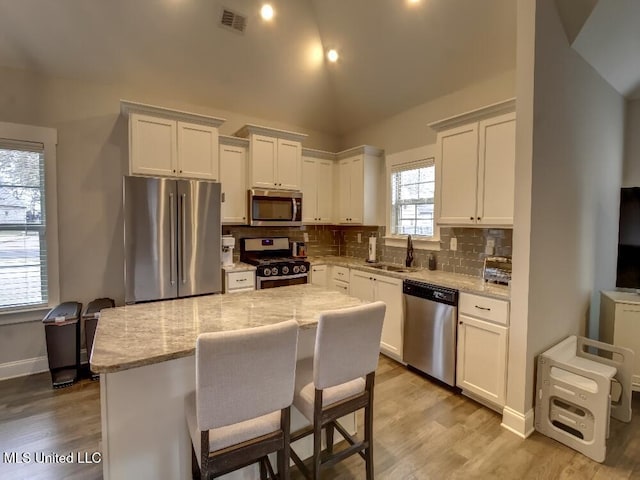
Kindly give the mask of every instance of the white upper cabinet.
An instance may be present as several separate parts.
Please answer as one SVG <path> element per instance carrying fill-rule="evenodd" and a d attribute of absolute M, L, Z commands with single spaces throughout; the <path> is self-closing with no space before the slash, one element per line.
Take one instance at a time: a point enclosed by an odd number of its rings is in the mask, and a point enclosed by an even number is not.
<path fill-rule="evenodd" d="M 437 139 L 436 173 L 437 197 L 436 207 L 438 223 L 444 225 L 512 226 L 513 222 L 514 193 L 515 143 L 515 126 L 516 118 L 514 112 L 496 114 L 513 108 L 514 101 L 508 101 L 429 125 L 438 130 Z"/>
<path fill-rule="evenodd" d="M 301 141 L 306 138 L 305 134 L 290 132 L 252 125 L 246 125 L 235 134 L 236 136 L 248 138 L 250 143 L 249 152 L 249 184 L 251 188 L 269 189 L 300 190 L 301 186 L 302 158 L 302 150 Z"/>
<path fill-rule="evenodd" d="M 439 219 L 440 223 L 461 225 L 476 224 L 476 187 L 478 176 L 478 127 L 477 123 L 448 130 L 438 135 L 437 149 L 439 160 L 436 169 L 436 175 L 440 177 L 439 187 L 440 195 L 437 204 L 440 212 Z"/>
<path fill-rule="evenodd" d="M 479 122 L 479 164 L 478 179 L 477 218 L 478 223 L 485 225 L 513 225 L 515 185 L 515 145 L 516 123 L 515 112 Z"/>
<path fill-rule="evenodd" d="M 222 223 L 229 224 L 247 224 L 248 199 L 246 179 L 247 163 L 248 140 L 222 136 L 220 138 L 220 181 L 222 185 L 222 193 L 223 201 L 221 205 L 222 217 Z"/>
<path fill-rule="evenodd" d="M 133 175 L 168 176 L 210 180 L 215 181 L 219 180 L 218 135 L 218 128 L 225 120 L 126 101 L 121 101 L 121 112 L 129 117 L 129 172 Z"/>
<path fill-rule="evenodd" d="M 219 180 L 218 129 L 207 125 L 199 125 L 180 121 L 177 122 L 178 140 L 178 175 L 182 177 L 195 178 L 213 180 Z"/>
<path fill-rule="evenodd" d="M 331 157 L 335 155 L 325 152 L 307 150 L 303 150 L 302 165 L 303 223 L 308 224 L 324 224 L 332 222 L 332 216 L 334 202 L 333 196 L 334 161 Z"/>
<path fill-rule="evenodd" d="M 282 139 L 278 139 L 277 159 L 276 166 L 276 177 L 279 188 L 291 190 L 299 190 L 301 187 L 302 149 L 300 142 Z"/>
<path fill-rule="evenodd" d="M 338 153 L 338 184 L 339 188 L 338 197 L 338 221 L 342 224 L 358 224 L 375 225 L 379 223 L 380 198 L 385 196 L 380 190 L 381 169 L 383 165 L 382 158 L 383 152 L 373 147 L 365 146 Z"/>

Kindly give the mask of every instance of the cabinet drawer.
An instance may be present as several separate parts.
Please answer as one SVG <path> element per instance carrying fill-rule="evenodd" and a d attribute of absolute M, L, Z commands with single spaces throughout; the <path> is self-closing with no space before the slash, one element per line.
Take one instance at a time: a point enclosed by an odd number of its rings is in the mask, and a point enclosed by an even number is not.
<path fill-rule="evenodd" d="M 228 282 L 227 288 L 229 291 L 241 288 L 255 288 L 254 283 L 254 271 L 243 271 L 241 272 L 231 272 L 227 274 Z"/>
<path fill-rule="evenodd" d="M 348 295 L 349 293 L 349 283 L 339 280 L 334 280 L 333 283 L 333 288 L 336 290 Z"/>
<path fill-rule="evenodd" d="M 339 266 L 334 266 L 332 270 L 333 270 L 333 274 L 332 275 L 334 279 L 339 280 L 346 282 L 350 281 L 349 280 L 349 269 L 345 267 Z"/>
<path fill-rule="evenodd" d="M 471 294 L 461 293 L 459 300 L 459 313 L 468 315 L 504 325 L 508 325 L 509 313 L 509 304 L 505 301 Z"/>

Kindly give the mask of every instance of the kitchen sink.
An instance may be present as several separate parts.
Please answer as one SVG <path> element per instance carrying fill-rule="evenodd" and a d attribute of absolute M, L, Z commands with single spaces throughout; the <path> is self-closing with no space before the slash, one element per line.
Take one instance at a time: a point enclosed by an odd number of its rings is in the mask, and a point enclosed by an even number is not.
<path fill-rule="evenodd" d="M 403 273 L 408 272 L 414 272 L 418 270 L 416 268 L 406 267 L 396 265 L 380 264 L 379 264 L 370 265 L 370 267 L 377 269 L 386 271 Z"/>

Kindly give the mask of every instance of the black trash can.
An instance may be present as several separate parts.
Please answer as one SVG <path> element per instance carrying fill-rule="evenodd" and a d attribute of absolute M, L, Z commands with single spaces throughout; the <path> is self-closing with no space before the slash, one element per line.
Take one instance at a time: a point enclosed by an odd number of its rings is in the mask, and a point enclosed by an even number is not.
<path fill-rule="evenodd" d="M 78 378 L 80 363 L 80 316 L 82 308 L 82 304 L 78 302 L 64 302 L 48 312 L 43 321 L 45 329 L 48 359 L 54 389 L 72 385 Z"/>
<path fill-rule="evenodd" d="M 113 299 L 109 298 L 100 298 L 92 301 L 88 304 L 83 315 L 86 347 L 87 355 L 87 359 L 89 363 L 89 369 L 92 379 L 97 380 L 100 375 L 90 371 L 90 361 L 94 338 L 98 320 L 102 309 L 115 307 L 115 303 Z"/>

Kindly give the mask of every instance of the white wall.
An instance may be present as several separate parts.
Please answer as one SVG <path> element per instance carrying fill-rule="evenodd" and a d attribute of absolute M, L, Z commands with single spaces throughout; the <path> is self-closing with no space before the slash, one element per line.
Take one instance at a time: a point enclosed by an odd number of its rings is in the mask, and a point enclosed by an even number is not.
<path fill-rule="evenodd" d="M 518 118 L 519 126 L 521 121 L 532 122 L 531 160 L 527 158 L 529 147 L 520 143 L 528 141 L 526 132 L 519 132 L 518 144 L 514 257 L 518 262 L 521 255 L 528 255 L 528 272 L 524 263 L 514 267 L 513 290 L 518 293 L 512 298 L 512 329 L 517 335 L 519 349 L 523 346 L 523 332 L 526 327 L 526 350 L 517 350 L 511 345 L 507 405 L 522 414 L 533 407 L 535 356 L 569 335 L 587 333 L 589 320 L 597 322 L 599 306 L 599 290 L 615 286 L 619 192 L 622 178 L 625 100 L 569 46 L 554 4 L 548 0 L 520 0 L 519 8 L 530 11 L 529 22 L 535 22 L 534 83 L 519 85 L 518 92 L 526 103 L 533 99 L 533 112 L 526 112 L 529 118 Z M 529 160 L 531 164 L 530 212 L 527 212 L 527 172 Z M 528 281 L 528 295 L 522 288 Z M 530 228 L 529 238 L 524 238 Z"/>
<path fill-rule="evenodd" d="M 254 123 L 310 134 L 304 146 L 334 151 L 338 148 L 334 136 L 297 127 L 216 109 L 206 105 L 191 105 L 181 102 L 185 92 L 156 90 L 151 84 L 148 89 L 132 89 L 125 85 L 105 85 L 47 77 L 18 70 L 0 69 L 0 121 L 52 127 L 58 129 L 57 165 L 60 260 L 60 300 L 77 300 L 85 303 L 95 298 L 105 296 L 112 297 L 120 304 L 124 301 L 123 262 L 122 176 L 127 173 L 128 151 L 128 120 L 119 114 L 121 98 L 223 117 L 228 121 L 221 126 L 221 133 L 230 135 L 246 123 Z M 42 326 L 36 323 L 0 326 L 0 364 L 45 355 Z"/>
<path fill-rule="evenodd" d="M 630 187 L 640 187 L 640 99 L 635 100 L 631 100 L 627 102 L 626 128 L 625 139 L 625 158 L 623 180 L 623 186 Z"/>
<path fill-rule="evenodd" d="M 428 123 L 459 114 L 501 101 L 515 96 L 516 81 L 515 70 L 511 70 L 497 75 L 491 78 L 412 108 L 379 122 L 343 136 L 341 140 L 341 148 L 346 148 L 357 145 L 368 144 L 384 149 L 386 154 L 390 154 L 419 147 L 436 142 L 436 132 L 427 126 Z"/>

